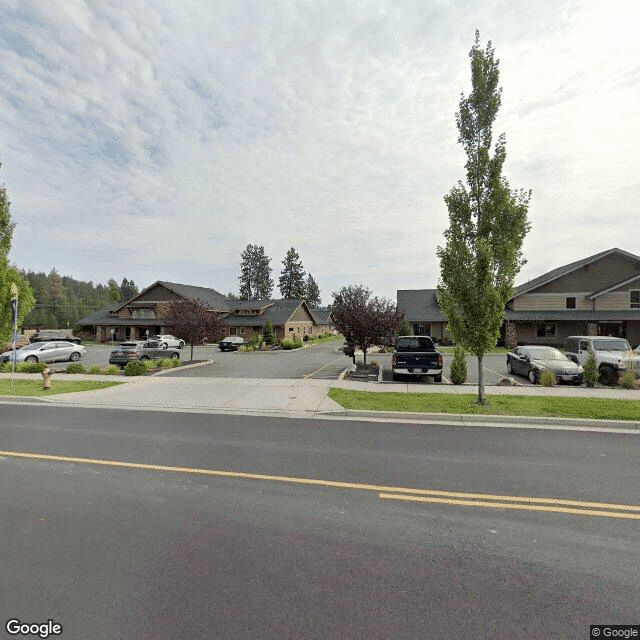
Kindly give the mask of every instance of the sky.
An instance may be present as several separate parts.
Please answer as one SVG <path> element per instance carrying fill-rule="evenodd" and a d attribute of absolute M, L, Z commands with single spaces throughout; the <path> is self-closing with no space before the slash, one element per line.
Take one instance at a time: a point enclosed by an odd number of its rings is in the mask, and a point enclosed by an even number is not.
<path fill-rule="evenodd" d="M 96 283 L 132 278 L 141 289 L 160 279 L 237 293 L 241 253 L 247 244 L 263 245 L 271 261 L 275 283 L 286 251 L 293 246 L 319 286 L 324 305 L 342 285 L 365 284 L 377 295 L 395 300 L 397 289 L 434 288 L 439 278 L 438 248 L 449 218 L 443 197 L 466 174 L 454 118 L 461 94 L 472 90 L 468 54 L 478 28 L 482 47 L 490 39 L 500 62 L 502 105 L 493 132 L 506 134 L 507 158 L 503 172 L 512 187 L 533 190 L 529 214 L 532 228 L 523 246 L 526 261 L 516 285 L 556 267 L 614 247 L 640 255 L 640 40 L 637 36 L 640 6 L 638 0 L 464 0 L 103 0 L 0 0 L 0 183 L 6 185 L 16 226 L 10 260 L 23 270 L 50 271 Z"/>

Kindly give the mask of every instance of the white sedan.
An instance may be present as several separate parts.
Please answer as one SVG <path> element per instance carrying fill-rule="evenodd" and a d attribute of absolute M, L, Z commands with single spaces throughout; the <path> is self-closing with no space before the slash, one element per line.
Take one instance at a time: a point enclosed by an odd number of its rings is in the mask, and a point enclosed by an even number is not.
<path fill-rule="evenodd" d="M 86 349 L 84 346 L 64 341 L 53 341 L 49 342 L 35 342 L 16 350 L 15 357 L 15 362 L 47 362 L 64 361 L 68 360 L 73 362 L 77 361 L 86 354 Z M 0 362 L 11 362 L 14 358 L 14 352 L 11 350 L 0 354 Z"/>
<path fill-rule="evenodd" d="M 185 346 L 184 340 L 179 339 L 172 335 L 159 335 L 149 336 L 148 340 L 155 340 L 162 346 L 166 349 L 172 347 L 176 348 L 181 349 Z"/>

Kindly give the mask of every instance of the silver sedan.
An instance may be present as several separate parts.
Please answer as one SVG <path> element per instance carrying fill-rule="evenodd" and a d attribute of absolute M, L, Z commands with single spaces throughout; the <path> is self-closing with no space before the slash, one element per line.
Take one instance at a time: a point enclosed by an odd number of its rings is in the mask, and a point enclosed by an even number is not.
<path fill-rule="evenodd" d="M 34 362 L 77 361 L 86 354 L 86 349 L 84 346 L 64 341 L 54 341 L 50 342 L 40 342 L 32 343 L 16 350 L 15 357 L 15 362 Z M 11 350 L 0 354 L 0 361 L 5 362 L 11 362 L 14 358 L 14 352 Z"/>

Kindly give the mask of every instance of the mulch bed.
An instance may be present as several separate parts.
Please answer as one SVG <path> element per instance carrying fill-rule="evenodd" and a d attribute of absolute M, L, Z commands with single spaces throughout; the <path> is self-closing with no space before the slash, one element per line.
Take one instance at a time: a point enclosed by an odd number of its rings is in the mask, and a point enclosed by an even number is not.
<path fill-rule="evenodd" d="M 345 374 L 344 379 L 356 381 L 372 381 L 377 382 L 378 378 L 378 366 L 369 364 L 365 366 L 364 364 L 358 363 L 355 371 L 350 371 Z"/>

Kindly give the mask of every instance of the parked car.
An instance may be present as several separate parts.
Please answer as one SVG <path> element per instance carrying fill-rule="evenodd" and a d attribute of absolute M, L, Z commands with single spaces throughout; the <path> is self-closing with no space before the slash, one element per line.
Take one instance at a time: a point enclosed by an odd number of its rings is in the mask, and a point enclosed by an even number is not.
<path fill-rule="evenodd" d="M 399 376 L 406 376 L 421 377 L 428 374 L 433 377 L 434 382 L 442 382 L 443 356 L 438 350 L 429 336 L 398 336 L 395 340 L 394 350 L 392 354 L 392 379 L 396 380 Z"/>
<path fill-rule="evenodd" d="M 237 336 L 228 336 L 219 342 L 219 347 L 221 351 L 233 350 L 237 351 L 240 345 L 244 344 L 245 342 L 244 338 Z"/>
<path fill-rule="evenodd" d="M 148 340 L 153 340 L 157 341 L 165 347 L 163 348 L 176 347 L 174 348 L 182 349 L 185 345 L 184 341 L 173 336 L 168 334 L 166 335 L 157 335 L 149 336 Z"/>
<path fill-rule="evenodd" d="M 15 362 L 36 362 L 77 361 L 86 354 L 86 347 L 65 341 L 51 341 L 49 342 L 34 342 L 15 350 Z M 5 362 L 13 361 L 14 355 L 13 349 L 0 354 L 0 361 Z"/>
<path fill-rule="evenodd" d="M 611 384 L 616 381 L 619 375 L 630 369 L 640 370 L 640 357 L 632 351 L 631 347 L 627 340 L 623 338 L 600 336 L 570 336 L 565 340 L 564 351 L 570 359 L 579 364 L 584 365 L 590 351 L 594 351 L 601 381 L 605 384 Z"/>
<path fill-rule="evenodd" d="M 180 354 L 178 350 L 174 348 L 166 348 L 157 341 L 150 340 L 145 342 L 139 341 L 133 341 L 120 344 L 110 353 L 109 360 L 109 364 L 116 364 L 124 367 L 128 362 L 135 360 L 156 360 L 168 358 L 179 358 Z"/>
<path fill-rule="evenodd" d="M 507 354 L 507 371 L 511 374 L 518 374 L 528 378 L 532 384 L 539 384 L 544 370 L 551 370 L 559 382 L 567 382 L 580 385 L 583 379 L 583 367 L 573 361 L 556 348 L 544 346 L 519 346 Z"/>

